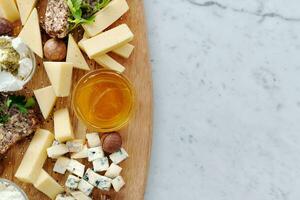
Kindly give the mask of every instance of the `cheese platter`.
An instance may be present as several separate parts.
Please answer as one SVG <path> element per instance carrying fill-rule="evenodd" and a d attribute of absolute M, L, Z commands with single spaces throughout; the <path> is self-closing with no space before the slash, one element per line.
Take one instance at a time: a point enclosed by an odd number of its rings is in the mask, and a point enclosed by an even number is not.
<path fill-rule="evenodd" d="M 110 0 L 0 0 L 0 153 L 0 187 L 0 195 L 4 195 L 6 199 L 19 200 L 33 199 L 78 200 L 108 199 L 115 200 L 138 200 L 144 198 L 151 149 L 152 133 L 152 80 L 147 48 L 147 40 L 142 1 Z M 19 198 L 13 198 L 18 192 Z M 16 190 L 8 190 L 11 186 Z"/>

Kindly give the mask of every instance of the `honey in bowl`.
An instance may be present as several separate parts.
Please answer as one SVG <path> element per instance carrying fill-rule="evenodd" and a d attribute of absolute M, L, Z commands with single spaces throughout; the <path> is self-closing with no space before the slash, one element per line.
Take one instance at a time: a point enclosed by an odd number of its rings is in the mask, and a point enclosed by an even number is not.
<path fill-rule="evenodd" d="M 126 77 L 120 74 L 110 70 L 100 69 L 91 72 L 82 77 L 77 84 L 73 93 L 72 102 L 76 115 L 91 129 L 96 131 L 105 132 L 115 131 L 120 129 L 127 124 L 132 114 L 134 105 L 134 93 L 132 85 Z"/>

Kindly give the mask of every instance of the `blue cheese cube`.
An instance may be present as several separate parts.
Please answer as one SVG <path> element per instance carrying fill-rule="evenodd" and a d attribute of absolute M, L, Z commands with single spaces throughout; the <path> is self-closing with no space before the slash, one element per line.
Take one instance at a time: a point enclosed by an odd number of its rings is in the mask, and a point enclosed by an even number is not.
<path fill-rule="evenodd" d="M 111 179 L 104 176 L 102 176 L 93 171 L 94 170 L 88 169 L 85 174 L 83 178 L 83 179 L 99 189 L 109 191 L 109 190 L 111 186 Z"/>
<path fill-rule="evenodd" d="M 47 151 L 48 157 L 56 159 L 57 158 L 69 152 L 69 151 L 66 145 L 64 144 L 58 144 L 53 146 L 52 146 L 47 149 Z"/>
<path fill-rule="evenodd" d="M 88 133 L 87 135 L 86 133 L 87 142 L 89 147 L 91 148 L 101 146 L 101 143 L 100 138 L 98 133 Z"/>
<path fill-rule="evenodd" d="M 91 200 L 93 199 L 87 196 L 83 193 L 80 191 L 73 191 L 75 192 L 71 192 L 71 195 L 77 200 Z"/>
<path fill-rule="evenodd" d="M 66 194 L 58 194 L 55 199 L 56 200 L 75 200 L 75 198 Z"/>
<path fill-rule="evenodd" d="M 100 175 L 95 172 L 91 169 L 89 167 L 85 173 L 83 177 L 83 179 L 92 185 L 96 187 L 97 186 L 96 182 L 100 177 Z"/>
<path fill-rule="evenodd" d="M 88 151 L 88 161 L 91 162 L 97 159 L 104 157 L 104 153 L 101 147 L 99 146 L 100 147 L 89 148 Z"/>
<path fill-rule="evenodd" d="M 79 178 L 73 175 L 69 175 L 65 183 L 65 186 L 71 190 L 76 190 L 78 187 L 80 180 Z"/>
<path fill-rule="evenodd" d="M 79 152 L 83 149 L 84 145 L 84 140 L 80 139 L 76 139 L 78 140 L 68 141 L 66 144 L 66 145 L 69 150 L 69 152 L 73 152 L 71 153 L 75 152 L 75 153 Z"/>
<path fill-rule="evenodd" d="M 105 174 L 105 176 L 110 178 L 114 178 L 120 175 L 120 174 L 122 170 L 122 169 L 121 167 L 113 163 L 112 163 L 107 170 Z"/>
<path fill-rule="evenodd" d="M 83 179 L 81 179 L 78 186 L 78 189 L 86 195 L 89 196 L 91 194 L 94 187 L 94 186 L 89 183 Z"/>
<path fill-rule="evenodd" d="M 80 159 L 87 158 L 88 156 L 88 150 L 87 145 L 84 145 L 82 150 L 80 152 L 74 153 L 71 154 L 71 158 L 74 159 Z"/>
<path fill-rule="evenodd" d="M 100 158 L 93 161 L 93 170 L 97 172 L 99 172 L 106 171 L 109 167 L 109 162 L 107 157 L 102 157 L 104 158 Z"/>
<path fill-rule="evenodd" d="M 81 163 L 75 160 L 71 159 L 69 164 L 67 168 L 67 169 L 69 172 L 74 174 L 80 177 L 83 177 L 84 172 L 85 168 L 85 167 L 86 166 Z"/>
<path fill-rule="evenodd" d="M 121 176 L 119 176 L 115 178 L 112 180 L 112 183 L 113 187 L 116 192 L 119 192 L 121 189 L 125 184 L 125 182 Z"/>
<path fill-rule="evenodd" d="M 112 179 L 108 178 L 109 177 L 101 176 L 101 174 L 99 178 L 96 182 L 97 187 L 96 185 L 96 187 L 100 189 L 100 190 L 109 191 L 111 187 Z"/>
<path fill-rule="evenodd" d="M 53 171 L 61 174 L 65 174 L 65 173 L 70 162 L 70 159 L 66 157 L 59 157 L 56 162 L 54 166 Z"/>
<path fill-rule="evenodd" d="M 128 158 L 128 153 L 124 150 L 126 149 L 121 148 L 121 149 L 114 153 L 113 153 L 109 156 L 113 163 L 118 164 Z"/>

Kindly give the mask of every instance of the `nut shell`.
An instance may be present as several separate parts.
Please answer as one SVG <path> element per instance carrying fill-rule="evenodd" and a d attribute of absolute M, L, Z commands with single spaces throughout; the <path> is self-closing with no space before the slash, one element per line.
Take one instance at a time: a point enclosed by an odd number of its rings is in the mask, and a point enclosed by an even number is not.
<path fill-rule="evenodd" d="M 0 18 L 0 36 L 5 35 L 10 35 L 13 29 L 13 27 L 11 23 L 12 22 L 10 22 L 7 20 L 3 18 Z"/>
<path fill-rule="evenodd" d="M 122 139 L 119 133 L 115 132 L 111 132 L 113 133 L 108 133 L 104 134 L 101 138 L 103 150 L 108 153 L 113 153 L 119 150 L 122 146 Z"/>

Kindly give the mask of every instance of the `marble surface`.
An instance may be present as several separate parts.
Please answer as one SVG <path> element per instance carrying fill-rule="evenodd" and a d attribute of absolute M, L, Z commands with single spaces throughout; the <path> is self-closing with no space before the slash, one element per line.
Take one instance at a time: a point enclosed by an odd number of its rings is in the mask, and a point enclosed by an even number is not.
<path fill-rule="evenodd" d="M 145 199 L 150 200 L 254 200 L 295 200 L 300 198 L 300 23 L 300 0 L 218 0 L 214 1 L 194 0 L 145 0 L 153 74 L 155 103 L 153 148 L 150 171 Z"/>

